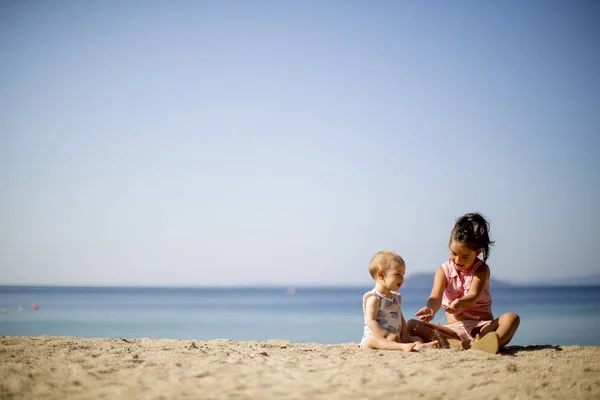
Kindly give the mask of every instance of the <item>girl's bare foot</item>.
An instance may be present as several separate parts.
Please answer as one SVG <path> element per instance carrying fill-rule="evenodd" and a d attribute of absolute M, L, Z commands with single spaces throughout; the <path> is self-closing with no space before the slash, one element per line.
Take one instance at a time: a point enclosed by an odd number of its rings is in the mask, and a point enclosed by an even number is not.
<path fill-rule="evenodd" d="M 434 340 L 436 341 L 433 341 L 425 343 L 415 343 L 415 350 L 426 349 L 440 348 L 440 344 L 438 340 Z"/>
<path fill-rule="evenodd" d="M 477 334 L 475 341 L 471 345 L 470 349 L 482 351 L 492 354 L 497 354 L 499 350 L 499 340 L 497 334 L 494 332 L 490 332 L 482 337 Z"/>

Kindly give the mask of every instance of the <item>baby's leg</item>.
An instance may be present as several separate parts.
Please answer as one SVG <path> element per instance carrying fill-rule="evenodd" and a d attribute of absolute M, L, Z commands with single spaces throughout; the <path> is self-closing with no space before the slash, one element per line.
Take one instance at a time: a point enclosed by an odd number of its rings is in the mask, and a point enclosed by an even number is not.
<path fill-rule="evenodd" d="M 489 324 L 483 327 L 479 333 L 481 337 L 485 336 L 488 333 L 494 331 L 498 336 L 498 340 L 500 347 L 502 347 L 509 343 L 513 337 L 520 323 L 520 318 L 517 314 L 510 312 L 503 314 L 498 318 L 494 320 Z"/>
<path fill-rule="evenodd" d="M 415 347 L 415 343 L 399 343 L 395 341 L 391 341 L 381 337 L 371 335 L 364 339 L 362 345 L 363 347 L 372 349 L 389 350 L 397 350 L 409 352 L 413 351 Z"/>
<path fill-rule="evenodd" d="M 414 319 L 407 322 L 409 334 L 418 336 L 426 343 L 438 342 L 438 346 L 448 347 L 448 345 L 454 348 L 463 349 L 469 348 L 469 343 L 463 342 L 455 332 L 444 326 L 429 323 Z"/>

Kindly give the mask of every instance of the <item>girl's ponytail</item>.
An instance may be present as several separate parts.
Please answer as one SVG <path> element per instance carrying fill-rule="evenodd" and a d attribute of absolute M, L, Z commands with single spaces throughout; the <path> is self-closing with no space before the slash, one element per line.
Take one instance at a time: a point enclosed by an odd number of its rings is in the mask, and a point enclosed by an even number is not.
<path fill-rule="evenodd" d="M 489 233 L 490 225 L 480 213 L 468 213 L 458 218 L 451 233 L 450 241 L 455 241 L 466 245 L 470 248 L 475 251 L 482 249 L 482 255 L 484 263 L 487 260 L 490 254 L 490 248 L 494 245 L 494 241 L 490 240 Z"/>

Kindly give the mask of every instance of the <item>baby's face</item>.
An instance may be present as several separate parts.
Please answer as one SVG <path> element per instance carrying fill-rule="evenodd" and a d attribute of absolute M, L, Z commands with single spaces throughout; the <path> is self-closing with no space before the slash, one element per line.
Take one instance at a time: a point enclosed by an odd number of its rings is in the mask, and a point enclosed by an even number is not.
<path fill-rule="evenodd" d="M 452 240 L 449 247 L 450 253 L 450 258 L 455 264 L 458 270 L 461 271 L 466 269 L 470 267 L 475 262 L 480 251 L 476 251 L 464 244 Z"/>
<path fill-rule="evenodd" d="M 392 260 L 388 269 L 385 271 L 384 276 L 385 277 L 384 282 L 389 290 L 394 291 L 398 291 L 401 286 L 404 282 L 405 268 L 405 264 Z"/>

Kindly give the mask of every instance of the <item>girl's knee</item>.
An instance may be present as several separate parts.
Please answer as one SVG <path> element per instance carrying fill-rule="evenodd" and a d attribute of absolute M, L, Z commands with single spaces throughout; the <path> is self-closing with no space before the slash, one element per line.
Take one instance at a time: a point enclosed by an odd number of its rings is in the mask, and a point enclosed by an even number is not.
<path fill-rule="evenodd" d="M 503 314 L 501 318 L 502 319 L 503 319 L 505 323 L 512 325 L 517 326 L 520 324 L 520 316 L 513 312 L 508 312 L 504 314 Z"/>

